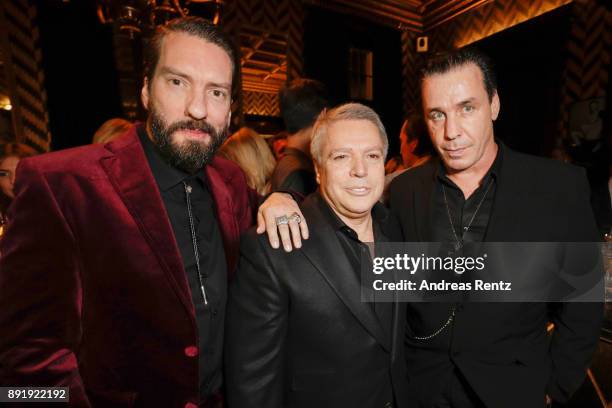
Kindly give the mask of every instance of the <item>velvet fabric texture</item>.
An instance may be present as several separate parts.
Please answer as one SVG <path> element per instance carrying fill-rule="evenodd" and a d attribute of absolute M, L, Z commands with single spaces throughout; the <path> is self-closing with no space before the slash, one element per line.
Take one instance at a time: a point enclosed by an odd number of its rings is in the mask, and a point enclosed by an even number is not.
<path fill-rule="evenodd" d="M 0 246 L 0 384 L 14 386 L 69 386 L 71 407 L 114 407 L 147 406 L 180 407 L 198 403 L 198 353 L 197 325 L 186 276 L 164 205 L 134 127 L 124 136 L 108 144 L 77 148 L 24 160 L 20 163 L 14 203 L 9 212 L 12 221 Z M 211 186 L 228 265 L 228 278 L 233 274 L 238 257 L 240 234 L 252 224 L 257 196 L 247 185 L 242 171 L 231 162 L 216 157 L 205 169 Z"/>

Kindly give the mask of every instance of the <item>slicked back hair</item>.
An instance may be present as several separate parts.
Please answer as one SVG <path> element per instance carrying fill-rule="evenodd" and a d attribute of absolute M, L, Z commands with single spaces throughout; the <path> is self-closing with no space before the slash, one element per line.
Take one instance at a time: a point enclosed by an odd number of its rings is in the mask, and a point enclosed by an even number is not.
<path fill-rule="evenodd" d="M 489 57 L 474 47 L 465 47 L 463 48 L 437 53 L 427 59 L 421 68 L 419 78 L 421 82 L 427 77 L 438 74 L 444 74 L 454 69 L 470 64 L 475 64 L 480 70 L 482 74 L 484 86 L 487 92 L 490 102 L 497 91 L 497 80 L 492 62 Z"/>
<path fill-rule="evenodd" d="M 204 18 L 199 17 L 189 16 L 171 20 L 167 24 L 158 26 L 155 31 L 154 35 L 149 39 L 145 46 L 144 53 L 144 75 L 148 79 L 150 84 L 156 70 L 161 54 L 162 43 L 166 36 L 172 33 L 182 33 L 191 35 L 218 46 L 224 50 L 229 56 L 232 66 L 232 96 L 236 95 L 238 84 L 240 78 L 239 73 L 238 52 L 229 38 L 220 28 Z"/>

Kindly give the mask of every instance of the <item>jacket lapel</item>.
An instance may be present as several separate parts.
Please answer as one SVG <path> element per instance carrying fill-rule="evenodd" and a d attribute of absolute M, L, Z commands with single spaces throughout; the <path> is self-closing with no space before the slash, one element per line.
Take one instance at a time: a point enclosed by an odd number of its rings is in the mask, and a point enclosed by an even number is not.
<path fill-rule="evenodd" d="M 210 165 L 207 165 L 205 169 L 208 181 L 209 181 L 215 206 L 216 213 L 219 227 L 223 238 L 224 248 L 228 270 L 228 279 L 231 280 L 235 267 L 235 260 L 237 257 L 230 252 L 235 250 L 238 246 L 240 233 L 239 228 L 234 212 L 234 205 L 232 197 L 221 174 L 215 167 L 214 162 Z"/>
<path fill-rule="evenodd" d="M 424 165 L 432 170 L 426 173 L 424 177 L 419 178 L 420 185 L 416 188 L 412 190 L 412 200 L 414 219 L 414 223 L 417 233 L 417 241 L 423 242 L 427 242 L 431 241 L 432 211 L 432 201 L 433 187 L 435 184 L 435 169 L 437 165 L 437 160 L 432 160 L 428 163 Z M 406 237 L 406 241 L 412 241 L 410 237 Z"/>
<path fill-rule="evenodd" d="M 337 295 L 369 333 L 382 345 L 385 350 L 390 351 L 389 337 L 384 331 L 373 309 L 369 303 L 361 302 L 361 296 L 360 271 L 354 271 L 349 261 L 345 255 L 344 249 L 337 238 L 336 233 L 325 220 L 324 216 L 316 207 L 313 195 L 304 204 L 303 214 L 310 224 L 310 238 L 304 246 L 302 250 L 305 256 L 324 278 Z"/>
<path fill-rule="evenodd" d="M 184 269 L 174 234 L 158 188 L 149 166 L 134 125 L 128 135 L 106 146 L 114 155 L 102 158 L 100 162 L 114 188 L 126 206 L 141 231 L 153 254 L 164 271 L 170 285 L 179 299 L 194 318 L 194 310 Z"/>

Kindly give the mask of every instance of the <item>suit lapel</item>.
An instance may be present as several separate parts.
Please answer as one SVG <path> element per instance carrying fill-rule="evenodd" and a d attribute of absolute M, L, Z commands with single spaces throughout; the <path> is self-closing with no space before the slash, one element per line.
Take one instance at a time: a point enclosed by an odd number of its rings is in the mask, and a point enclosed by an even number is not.
<path fill-rule="evenodd" d="M 373 309 L 369 303 L 361 302 L 361 287 L 359 275 L 361 271 L 354 271 L 345 254 L 344 249 L 337 238 L 336 233 L 325 220 L 324 215 L 317 209 L 312 196 L 306 202 L 303 211 L 305 218 L 309 220 L 310 224 L 311 237 L 303 247 L 302 251 L 306 257 L 321 274 L 337 295 L 369 333 L 382 345 L 385 350 L 390 351 L 389 337 L 384 331 Z"/>
<path fill-rule="evenodd" d="M 155 256 L 164 271 L 170 285 L 179 299 L 193 317 L 194 311 L 186 276 L 174 234 L 158 188 L 150 169 L 134 126 L 130 134 L 114 143 L 108 144 L 108 148 L 114 155 L 102 158 L 100 162 L 114 188 L 126 206 L 151 249 L 151 253 Z"/>
<path fill-rule="evenodd" d="M 231 256 L 231 252 L 234 248 L 238 248 L 238 244 L 240 233 L 236 218 L 233 212 L 233 201 L 230 193 L 222 176 L 213 165 L 207 165 L 205 171 L 210 184 L 216 212 L 219 227 L 223 238 L 224 246 L 224 250 L 228 267 L 228 279 L 231 280 L 235 265 L 235 256 Z"/>
<path fill-rule="evenodd" d="M 432 198 L 436 165 L 438 161 L 434 160 L 424 165 L 431 167 L 432 171 L 425 174 L 425 176 L 419 179 L 420 185 L 416 188 L 412 190 L 412 203 L 414 210 L 414 225 L 416 226 L 417 236 L 417 241 L 424 242 L 428 242 L 431 240 L 432 220 Z M 406 237 L 406 241 L 411 241 L 410 237 Z"/>

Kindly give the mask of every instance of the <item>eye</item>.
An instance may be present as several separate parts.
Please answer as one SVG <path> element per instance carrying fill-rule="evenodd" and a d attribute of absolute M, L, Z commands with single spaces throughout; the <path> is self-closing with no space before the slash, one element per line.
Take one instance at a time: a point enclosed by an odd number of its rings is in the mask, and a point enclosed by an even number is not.
<path fill-rule="evenodd" d="M 463 112 L 468 113 L 470 113 L 474 111 L 475 109 L 476 108 L 472 105 L 464 105 L 463 108 Z"/>
<path fill-rule="evenodd" d="M 225 90 L 219 89 L 213 89 L 211 92 L 212 96 L 217 99 L 219 100 L 223 100 L 227 99 L 227 93 Z"/>
<path fill-rule="evenodd" d="M 10 171 L 6 170 L 0 170 L 0 177 L 9 177 L 10 175 Z"/>
<path fill-rule="evenodd" d="M 332 160 L 333 159 L 335 161 L 340 161 L 348 157 L 348 155 L 344 154 L 340 154 L 333 156 Z"/>
<path fill-rule="evenodd" d="M 368 153 L 368 158 L 375 160 L 377 160 L 381 158 L 381 155 L 378 153 L 370 153 L 369 155 Z"/>
<path fill-rule="evenodd" d="M 180 86 L 182 85 L 182 81 L 180 79 L 176 78 L 172 78 L 169 80 L 172 85 L 176 86 Z"/>
<path fill-rule="evenodd" d="M 429 118 L 434 121 L 439 121 L 443 119 L 445 115 L 442 112 L 438 111 L 433 111 L 429 114 Z"/>

